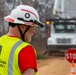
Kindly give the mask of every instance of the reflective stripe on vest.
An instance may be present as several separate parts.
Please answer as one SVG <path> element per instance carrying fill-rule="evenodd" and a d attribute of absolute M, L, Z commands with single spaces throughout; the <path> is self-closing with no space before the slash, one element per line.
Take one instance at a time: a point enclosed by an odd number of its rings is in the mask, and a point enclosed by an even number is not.
<path fill-rule="evenodd" d="M 16 42 L 16 44 L 12 47 L 9 58 L 8 63 L 8 75 L 12 75 L 12 69 L 13 59 L 14 53 L 16 49 L 19 45 L 23 43 L 23 41 L 19 40 L 21 41 Z M 12 61 L 12 62 L 11 63 L 11 61 Z"/>

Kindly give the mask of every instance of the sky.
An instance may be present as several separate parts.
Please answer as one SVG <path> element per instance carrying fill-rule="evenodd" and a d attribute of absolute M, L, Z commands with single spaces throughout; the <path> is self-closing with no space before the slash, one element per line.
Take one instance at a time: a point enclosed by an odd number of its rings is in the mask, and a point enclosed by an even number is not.
<path fill-rule="evenodd" d="M 64 2 L 65 6 L 65 9 L 69 16 L 70 15 L 72 17 L 76 17 L 76 0 L 65 0 L 65 4 Z"/>

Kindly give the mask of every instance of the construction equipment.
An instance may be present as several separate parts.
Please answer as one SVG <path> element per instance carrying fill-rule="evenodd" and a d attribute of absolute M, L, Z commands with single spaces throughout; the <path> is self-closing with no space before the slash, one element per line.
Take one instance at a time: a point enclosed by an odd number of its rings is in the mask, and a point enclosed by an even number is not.
<path fill-rule="evenodd" d="M 64 9 L 64 0 L 55 0 L 54 8 L 53 12 L 54 18 L 47 18 L 46 20 L 46 24 L 48 27 L 48 32 L 47 32 L 49 35 L 47 39 L 47 50 L 48 54 L 51 54 L 53 52 L 64 52 L 68 49 L 71 48 L 75 48 L 76 46 L 76 18 L 70 18 L 67 14 L 67 17 Z"/>

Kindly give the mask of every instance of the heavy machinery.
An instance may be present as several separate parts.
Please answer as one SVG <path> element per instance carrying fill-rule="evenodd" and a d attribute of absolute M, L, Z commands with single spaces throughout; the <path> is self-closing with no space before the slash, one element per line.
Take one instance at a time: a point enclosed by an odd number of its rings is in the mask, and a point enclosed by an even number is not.
<path fill-rule="evenodd" d="M 76 18 L 71 18 L 65 13 L 64 6 L 64 0 L 55 0 L 55 2 L 53 12 L 54 18 L 47 18 L 46 21 L 46 25 L 48 25 L 48 33 L 49 35 L 47 39 L 47 50 L 48 54 L 52 54 L 53 51 L 54 53 L 57 52 L 63 52 L 70 48 L 75 48 L 76 46 Z"/>

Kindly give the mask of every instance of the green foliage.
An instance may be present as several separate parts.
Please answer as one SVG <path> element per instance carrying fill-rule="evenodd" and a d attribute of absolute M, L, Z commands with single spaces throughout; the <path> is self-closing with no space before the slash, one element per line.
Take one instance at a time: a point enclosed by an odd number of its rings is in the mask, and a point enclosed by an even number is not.
<path fill-rule="evenodd" d="M 47 56 L 46 56 L 42 54 L 37 53 L 37 59 L 47 59 Z"/>

